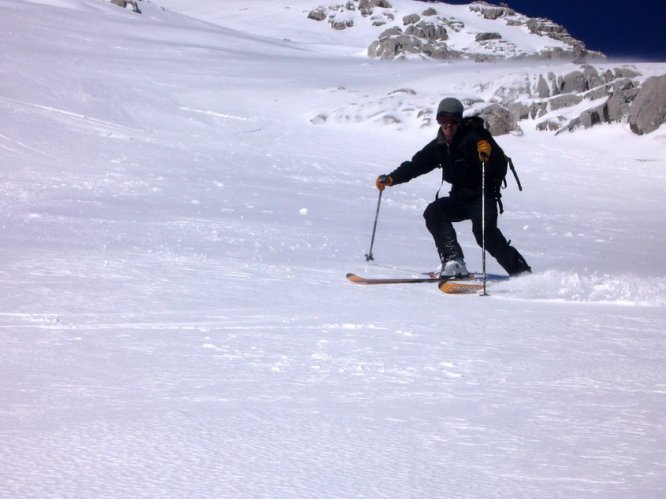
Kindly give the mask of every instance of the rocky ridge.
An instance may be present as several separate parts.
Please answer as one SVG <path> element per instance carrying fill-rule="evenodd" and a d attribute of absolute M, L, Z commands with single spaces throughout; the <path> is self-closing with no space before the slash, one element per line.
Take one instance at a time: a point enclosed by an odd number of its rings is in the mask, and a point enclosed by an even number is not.
<path fill-rule="evenodd" d="M 430 6 L 416 12 L 404 14 L 393 8 L 389 0 L 349 0 L 345 3 L 326 6 L 321 5 L 309 11 L 306 18 L 317 21 L 326 21 L 332 29 L 339 30 L 352 29 L 356 24 L 369 23 L 375 27 L 387 27 L 367 48 L 368 56 L 373 58 L 394 59 L 417 57 L 448 61 L 468 58 L 480 62 L 522 57 L 579 59 L 585 57 L 596 57 L 603 58 L 603 54 L 586 50 L 584 43 L 572 37 L 565 28 L 546 18 L 529 18 L 506 6 L 495 6 L 482 1 L 472 2 L 468 8 L 481 19 L 494 21 L 505 25 L 502 31 L 507 31 L 506 26 L 516 32 L 527 31 L 531 34 L 553 40 L 538 51 L 527 50 L 510 39 L 505 39 L 499 31 L 479 31 L 477 27 L 468 28 L 464 21 L 448 13 L 446 5 Z M 474 34 L 473 43 L 467 43 L 466 36 L 469 32 Z"/>
<path fill-rule="evenodd" d="M 536 130 L 557 132 L 572 131 L 578 128 L 589 128 L 600 123 L 619 123 L 628 122 L 632 131 L 637 134 L 651 133 L 666 121 L 666 76 L 651 77 L 643 82 L 642 76 L 636 69 L 629 66 L 610 68 L 600 71 L 592 64 L 582 64 L 579 69 L 560 75 L 553 73 L 531 75 L 525 73 L 523 84 L 501 85 L 494 89 L 492 101 L 509 111 L 516 124 L 512 127 L 505 125 L 507 131 L 520 133 L 519 120 L 536 120 Z M 585 109 L 572 119 L 570 109 L 581 106 Z"/>
<path fill-rule="evenodd" d="M 482 116 L 493 134 L 522 133 L 520 121 L 535 120 L 537 130 L 559 133 L 606 123 L 628 123 L 635 134 L 650 133 L 666 122 L 666 76 L 652 77 L 643 83 L 641 75 L 635 68 L 625 66 L 599 70 L 591 61 L 603 61 L 606 57 L 601 53 L 588 51 L 583 42 L 573 38 L 565 28 L 546 18 L 529 18 L 506 6 L 495 6 L 482 1 L 470 3 L 469 10 L 485 20 L 502 23 L 501 29 L 494 31 L 472 32 L 461 19 L 446 15 L 446 4 L 426 7 L 418 12 L 400 15 L 387 0 L 349 0 L 344 4 L 317 7 L 309 12 L 307 18 L 327 23 L 335 30 L 352 29 L 357 22 L 368 22 L 377 27 L 388 27 L 368 46 L 367 53 L 370 58 L 395 59 L 418 58 L 449 62 L 464 60 L 484 62 L 530 58 L 537 60 L 567 60 L 580 65 L 579 69 L 562 74 L 525 74 L 516 79 L 514 74 L 506 85 L 490 82 L 477 90 L 486 95 L 490 87 L 496 86 L 486 100 L 473 98 L 463 99 L 473 113 Z M 399 89 L 368 103 L 351 105 L 330 115 L 323 113 L 313 118 L 313 123 L 323 123 L 330 118 L 346 121 L 351 116 L 373 120 L 385 124 L 396 125 L 406 120 L 416 121 L 421 127 L 430 127 L 434 121 L 434 106 L 419 105 L 414 89 Z M 530 51 L 504 38 L 500 31 L 506 32 L 508 26 L 554 41 L 537 52 Z M 462 47 L 453 40 L 457 34 L 466 33 L 475 35 L 472 43 Z M 585 109 L 571 116 L 571 111 L 581 107 Z M 381 112 L 382 107 L 393 111 Z"/>
<path fill-rule="evenodd" d="M 565 28 L 546 18 L 529 18 L 504 5 L 498 6 L 479 1 L 471 3 L 467 9 L 481 24 L 473 24 L 448 13 L 451 6 L 445 3 L 432 3 L 428 5 L 414 1 L 414 12 L 400 12 L 392 6 L 389 0 L 348 0 L 344 3 L 317 7 L 304 11 L 304 22 L 327 22 L 334 31 L 350 30 L 364 23 L 382 30 L 367 48 L 367 57 L 394 60 L 418 58 L 438 62 L 453 63 L 457 61 L 494 62 L 533 59 L 535 63 L 562 62 L 566 66 L 577 65 L 574 69 L 508 75 L 499 81 L 491 81 L 476 88 L 478 97 L 463 98 L 470 112 L 484 117 L 489 128 L 496 136 L 507 133 L 522 134 L 521 123 L 530 121 L 537 130 L 559 133 L 590 127 L 603 123 L 626 123 L 635 134 L 651 133 L 666 122 L 666 75 L 645 78 L 633 66 L 605 67 L 603 54 L 586 50 L 583 42 L 573 38 Z M 320 113 L 310 120 L 316 124 L 329 122 L 368 121 L 394 126 L 410 122 L 427 128 L 434 123 L 435 100 L 418 95 L 414 89 L 397 89 L 384 96 L 368 96 L 364 102 L 355 102 L 337 110 Z M 538 50 L 510 39 L 511 30 L 532 35 L 543 42 Z M 105 0 L 136 13 L 142 13 L 136 0 Z M 487 29 L 493 23 L 497 23 L 496 28 Z"/>
<path fill-rule="evenodd" d="M 539 131 L 561 133 L 605 123 L 627 123 L 632 132 L 640 135 L 653 132 L 666 122 L 666 75 L 645 78 L 632 66 L 610 67 L 601 71 L 590 64 L 584 64 L 578 69 L 560 74 L 550 71 L 544 74 L 523 72 L 507 74 L 505 77 L 476 86 L 470 95 L 461 98 L 467 110 L 465 115 L 478 115 L 484 119 L 489 130 L 495 135 L 512 134 L 519 135 L 523 134 L 522 125 L 528 123 Z M 402 127 L 413 125 L 423 128 L 435 126 L 435 110 L 440 96 L 424 95 L 411 88 L 398 88 L 383 96 L 364 95 L 362 100 L 355 96 L 353 102 L 336 110 L 320 113 L 311 120 L 313 124 L 323 124 L 328 122 L 355 123 L 370 121 L 383 125 Z M 353 96 L 353 91 L 341 87 L 330 91 L 349 92 Z"/>

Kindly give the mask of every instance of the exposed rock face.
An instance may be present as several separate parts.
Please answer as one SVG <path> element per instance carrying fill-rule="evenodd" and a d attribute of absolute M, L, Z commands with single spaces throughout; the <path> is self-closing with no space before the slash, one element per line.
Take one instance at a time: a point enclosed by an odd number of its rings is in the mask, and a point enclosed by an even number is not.
<path fill-rule="evenodd" d="M 630 106 L 628 119 L 632 131 L 640 135 L 652 132 L 666 122 L 666 75 L 648 78 L 641 87 Z"/>
<path fill-rule="evenodd" d="M 476 89 L 487 96 L 490 88 L 494 89 L 492 96 L 486 100 L 476 97 L 468 96 L 462 99 L 468 114 L 481 116 L 493 135 L 522 134 L 521 120 L 538 120 L 534 126 L 540 131 L 560 133 L 593 126 L 604 123 L 621 123 L 628 122 L 633 132 L 639 134 L 652 132 L 666 122 L 666 75 L 648 78 L 641 86 L 640 75 L 630 68 L 607 69 L 600 71 L 590 65 L 559 76 L 551 72 L 537 75 L 525 73 L 522 81 L 514 75 L 506 78 L 505 83 L 491 82 Z M 437 98 L 431 105 L 425 104 L 429 98 L 420 95 L 412 88 L 400 88 L 384 96 L 375 96 L 369 100 L 351 103 L 331 113 L 323 113 L 312 119 L 312 123 L 369 121 L 388 126 L 407 127 L 415 125 L 425 128 L 436 126 L 435 117 Z M 563 82 L 576 82 L 576 85 L 563 85 Z M 624 75 L 634 75 L 631 79 Z"/>
<path fill-rule="evenodd" d="M 360 13 L 362 17 L 370 17 L 373 26 L 381 26 L 394 19 L 393 13 L 383 11 L 385 9 L 392 9 L 391 4 L 386 0 L 349 0 L 344 4 L 331 5 L 327 7 L 323 6 L 318 7 L 309 11 L 307 18 L 317 21 L 323 21 L 327 19 L 332 29 L 339 30 L 343 30 L 354 26 L 354 20 L 351 14 L 356 12 Z M 378 15 L 376 12 L 378 8 L 382 11 Z"/>
<path fill-rule="evenodd" d="M 404 33 L 400 27 L 393 27 L 383 32 L 378 39 L 371 44 L 368 49 L 368 55 L 373 58 L 394 59 L 411 55 L 428 57 L 439 60 L 447 60 L 453 58 L 456 54 L 450 50 L 444 41 L 448 36 L 445 29 L 435 27 L 422 22 L 416 25 L 410 25 Z M 423 33 L 428 37 L 415 36 L 414 32 Z"/>
<path fill-rule="evenodd" d="M 609 99 L 601 105 L 587 110 L 583 112 L 575 123 L 581 125 L 585 128 L 589 128 L 597 124 L 604 123 L 620 122 L 627 117 L 631 100 L 635 97 L 637 90 L 635 84 L 630 80 L 626 79 L 617 82 L 613 84 Z"/>
<path fill-rule="evenodd" d="M 618 78 L 588 92 L 569 95 L 576 98 L 570 102 L 572 106 L 586 99 L 592 100 L 607 97 L 605 102 L 582 112 L 579 116 L 566 125 L 563 130 L 572 131 L 579 127 L 590 128 L 596 124 L 622 122 L 627 119 L 631 103 L 638 93 L 639 87 L 637 82 L 628 78 Z M 558 109 L 552 106 L 553 99 L 551 99 L 551 110 Z M 595 77 L 592 81 L 598 81 Z"/>
<path fill-rule="evenodd" d="M 481 62 L 520 57 L 531 56 L 543 59 L 563 58 L 578 59 L 588 56 L 604 56 L 599 53 L 587 51 L 583 43 L 573 38 L 566 29 L 550 20 L 541 18 L 535 19 L 528 18 L 505 6 L 495 6 L 482 1 L 471 2 L 469 10 L 484 19 L 496 21 L 503 26 L 526 28 L 536 35 L 551 38 L 561 43 L 547 46 L 538 53 L 528 53 L 511 41 L 503 39 L 499 32 L 494 31 L 475 33 L 475 43 L 462 42 L 458 47 L 450 41 L 450 31 L 461 32 L 465 26 L 461 20 L 448 16 L 445 5 L 428 7 L 420 13 L 414 12 L 400 15 L 401 25 L 396 22 L 396 12 L 386 0 L 348 0 L 343 4 L 322 5 L 310 11 L 306 17 L 318 21 L 328 21 L 332 28 L 337 30 L 351 28 L 363 18 L 369 17 L 372 26 L 404 27 L 404 32 L 389 34 L 385 31 L 370 45 L 367 52 L 369 57 L 398 58 L 418 56 L 440 60 L 465 59 Z"/>
<path fill-rule="evenodd" d="M 491 100 L 500 104 L 511 113 L 516 121 L 530 119 L 539 121 L 536 125 L 537 130 L 562 132 L 591 127 L 602 123 L 623 123 L 628 122 L 633 132 L 639 134 L 652 132 L 666 122 L 666 76 L 652 77 L 641 83 L 641 75 L 632 67 L 622 67 L 600 70 L 589 64 L 583 64 L 579 69 L 558 75 L 552 73 L 531 75 L 525 72 L 523 81 L 514 74 L 503 85 L 501 81 L 490 82 L 478 87 L 479 92 L 486 93 L 489 87 L 494 89 Z"/>
<path fill-rule="evenodd" d="M 535 126 L 538 130 L 572 131 L 580 127 L 587 128 L 603 123 L 619 123 L 629 121 L 633 133 L 650 133 L 666 121 L 666 76 L 649 78 L 642 86 L 638 78 L 642 76 L 632 68 L 624 67 L 599 72 L 593 65 L 585 64 L 580 69 L 558 76 L 552 73 L 527 77 L 528 84 L 519 84 L 514 81 L 510 86 L 499 86 L 494 93 L 502 105 L 511 112 L 516 120 L 545 118 Z M 567 119 L 562 115 L 552 116 L 556 110 L 565 113 L 576 106 L 580 107 L 590 101 L 589 107 L 580 112 L 577 117 Z"/>
<path fill-rule="evenodd" d="M 485 2 L 475 2 L 470 5 L 470 10 L 474 12 L 478 12 L 486 19 L 495 20 L 501 17 L 505 17 L 512 16 L 516 15 L 516 12 L 508 7 L 502 6 L 497 6 L 489 4 Z"/>
<path fill-rule="evenodd" d="M 408 35 L 414 36 L 423 40 L 430 41 L 444 41 L 448 39 L 448 33 L 446 29 L 443 25 L 422 21 L 420 21 L 415 24 L 411 24 L 406 28 L 405 33 Z"/>

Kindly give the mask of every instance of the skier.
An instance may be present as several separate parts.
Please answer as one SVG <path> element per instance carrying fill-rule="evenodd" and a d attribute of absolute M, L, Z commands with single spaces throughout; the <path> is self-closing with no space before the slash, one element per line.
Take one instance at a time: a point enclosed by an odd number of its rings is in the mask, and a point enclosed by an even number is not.
<path fill-rule="evenodd" d="M 478 244 L 482 247 L 482 163 L 486 164 L 486 186 L 485 219 L 485 248 L 511 276 L 532 271 L 525 259 L 506 239 L 497 226 L 499 185 L 506 171 L 506 158 L 487 131 L 473 121 L 481 122 L 480 118 L 469 118 L 463 121 L 463 104 L 457 99 L 449 97 L 440 101 L 437 112 L 437 121 L 440 126 L 436 138 L 414 155 L 411 161 L 405 161 L 391 173 L 377 177 L 376 186 L 381 192 L 386 187 L 407 182 L 436 168 L 442 168 L 442 179 L 452 186 L 448 197 L 439 197 L 439 191 L 434 202 L 428 205 L 424 213 L 426 227 L 432 235 L 441 261 L 441 266 L 438 270 L 439 276 L 445 278 L 466 276 L 468 272 L 464 260 L 463 252 L 458 242 L 452 223 L 471 219 L 473 233 Z"/>

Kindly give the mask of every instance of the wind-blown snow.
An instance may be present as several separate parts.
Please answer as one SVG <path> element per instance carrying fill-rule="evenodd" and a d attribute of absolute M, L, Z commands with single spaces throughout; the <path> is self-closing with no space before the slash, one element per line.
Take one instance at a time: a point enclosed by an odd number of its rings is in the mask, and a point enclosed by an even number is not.
<path fill-rule="evenodd" d="M 446 95 L 489 99 L 493 81 L 574 67 L 563 63 L 443 64 L 421 61 L 380 62 L 361 57 L 369 32 L 339 33 L 306 18 L 311 2 L 142 1 L 140 15 L 99 0 L 0 1 L 0 114 L 0 223 L 4 232 L 0 246 L 0 363 L 3 380 L 0 396 L 0 496 L 5 497 L 499 497 L 658 497 L 666 479 L 666 313 L 666 235 L 662 229 L 666 192 L 666 130 L 639 137 L 620 124 L 555 136 L 535 131 L 531 122 L 522 122 L 525 135 L 498 138 L 517 166 L 525 191 L 520 193 L 510 178 L 500 226 L 532 265 L 535 274 L 490 287 L 490 297 L 446 296 L 430 285 L 363 287 L 347 283 L 344 273 L 407 276 L 436 267 L 436 255 L 420 214 L 440 186 L 437 172 L 384 192 L 371 265 L 365 262 L 377 200 L 374 178 L 407 159 L 436 133 L 433 127 L 421 128 L 413 108 L 429 109 Z M 465 223 L 458 225 L 469 268 L 480 269 L 481 253 Z M 664 74 L 665 64 L 643 64 L 641 74 Z M 291 21 L 276 25 L 271 9 Z M 502 271 L 491 258 L 488 271 Z"/>

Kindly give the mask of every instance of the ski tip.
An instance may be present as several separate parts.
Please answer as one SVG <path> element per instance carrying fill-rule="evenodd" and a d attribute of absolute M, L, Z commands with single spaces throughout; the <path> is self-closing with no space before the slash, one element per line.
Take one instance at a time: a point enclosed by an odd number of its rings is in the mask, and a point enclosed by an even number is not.
<path fill-rule="evenodd" d="M 353 273 L 347 273 L 346 276 L 346 278 L 352 282 L 357 283 L 364 283 L 365 281 L 365 279 Z"/>
<path fill-rule="evenodd" d="M 473 283 L 457 282 L 457 281 L 446 280 L 441 282 L 440 282 L 438 286 L 441 291 L 447 294 L 471 294 L 475 293 L 482 292 L 484 287 L 483 284 Z"/>

